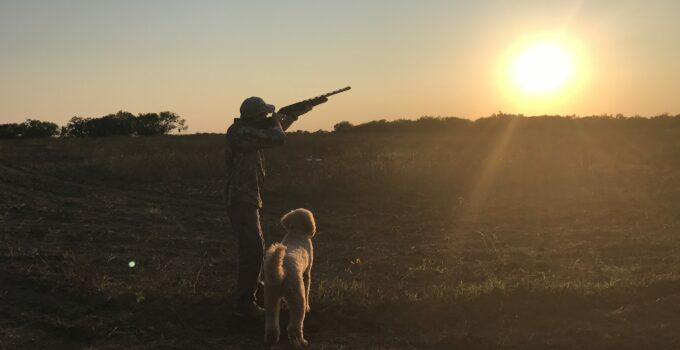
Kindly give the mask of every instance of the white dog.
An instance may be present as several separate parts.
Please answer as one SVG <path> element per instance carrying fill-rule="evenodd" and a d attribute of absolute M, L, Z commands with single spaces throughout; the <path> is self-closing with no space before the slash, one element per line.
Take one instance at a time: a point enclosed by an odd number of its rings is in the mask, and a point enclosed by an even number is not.
<path fill-rule="evenodd" d="M 308 344 L 303 335 L 303 324 L 306 312 L 309 312 L 309 296 L 313 258 L 313 248 L 311 240 L 316 231 L 316 224 L 312 213 L 306 209 L 296 209 L 284 215 L 281 219 L 281 223 L 287 232 L 281 243 L 275 243 L 267 249 L 264 264 L 264 289 L 266 322 L 265 327 L 265 345 L 270 346 L 276 344 L 280 338 L 279 319 L 281 299 L 285 299 L 290 315 L 287 330 L 291 345 L 297 348 L 306 348 Z"/>

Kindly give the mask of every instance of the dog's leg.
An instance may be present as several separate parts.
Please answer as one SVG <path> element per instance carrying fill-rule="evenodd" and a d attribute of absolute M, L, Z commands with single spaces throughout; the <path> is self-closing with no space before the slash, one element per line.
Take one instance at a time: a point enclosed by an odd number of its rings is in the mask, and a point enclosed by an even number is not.
<path fill-rule="evenodd" d="M 303 335 L 303 327 L 305 315 L 306 302 L 304 284 L 302 277 L 298 275 L 298 278 L 291 278 L 286 286 L 289 290 L 288 291 L 287 300 L 290 314 L 288 328 L 287 326 L 288 335 L 291 345 L 298 349 L 306 348 L 308 344 Z"/>
<path fill-rule="evenodd" d="M 309 297 L 311 282 L 311 264 L 310 267 L 306 270 L 304 274 L 305 292 L 305 310 L 307 313 L 310 312 Z"/>
<path fill-rule="evenodd" d="M 266 285 L 265 290 L 265 335 L 264 342 L 265 346 L 270 346 L 278 343 L 280 335 L 279 321 L 281 293 L 281 286 L 276 286 Z"/>

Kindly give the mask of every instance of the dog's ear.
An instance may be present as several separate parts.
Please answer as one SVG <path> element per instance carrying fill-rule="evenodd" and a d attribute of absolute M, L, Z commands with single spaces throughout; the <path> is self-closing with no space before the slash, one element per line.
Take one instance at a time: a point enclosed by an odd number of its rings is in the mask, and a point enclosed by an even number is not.
<path fill-rule="evenodd" d="M 303 226 L 305 227 L 307 235 L 310 237 L 314 236 L 316 232 L 316 223 L 313 215 L 312 212 L 306 209 L 303 209 L 304 214 L 302 217 L 304 221 L 305 222 Z"/>
<path fill-rule="evenodd" d="M 313 237 L 316 232 L 316 224 L 312 212 L 306 209 L 302 208 L 298 208 L 284 215 L 281 219 L 281 224 L 287 231 L 292 232 L 296 231 L 301 232 L 310 237 Z"/>

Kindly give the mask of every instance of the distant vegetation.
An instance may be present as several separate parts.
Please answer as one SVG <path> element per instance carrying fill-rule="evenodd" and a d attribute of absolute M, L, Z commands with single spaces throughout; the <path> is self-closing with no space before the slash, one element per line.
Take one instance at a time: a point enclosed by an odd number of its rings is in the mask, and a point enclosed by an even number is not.
<path fill-rule="evenodd" d="M 680 128 L 680 114 L 673 116 L 666 114 L 647 118 L 638 116 L 626 117 L 622 115 L 572 116 L 556 116 L 548 115 L 528 117 L 500 112 L 487 117 L 474 120 L 455 117 L 440 117 L 424 116 L 415 120 L 400 119 L 389 121 L 384 119 L 372 121 L 356 125 L 348 121 L 341 121 L 334 125 L 333 131 L 339 133 L 388 132 L 439 132 L 503 126 L 508 123 L 525 125 L 533 129 L 543 129 L 573 127 L 606 128 Z M 39 138 L 59 136 L 78 137 L 127 136 L 148 136 L 169 134 L 174 131 L 182 132 L 187 130 L 186 121 L 176 114 L 169 112 L 134 114 L 122 111 L 97 118 L 72 117 L 65 126 L 60 128 L 54 123 L 28 119 L 22 123 L 0 124 L 0 139 L 25 138 Z M 323 133 L 327 131 L 318 130 Z"/>
<path fill-rule="evenodd" d="M 530 127 L 537 128 L 562 127 L 568 125 L 583 125 L 609 127 L 680 127 L 680 114 L 673 116 L 665 114 L 649 118 L 637 116 L 627 117 L 620 114 L 616 115 L 603 115 L 579 117 L 575 116 L 556 116 L 548 115 L 528 117 L 521 115 L 507 114 L 500 112 L 487 117 L 474 120 L 452 117 L 440 117 L 424 116 L 416 120 L 399 119 L 391 121 L 383 119 L 355 125 L 348 121 L 342 121 L 334 125 L 334 132 L 377 132 L 400 131 L 425 131 L 430 132 L 458 130 L 470 127 L 483 127 L 498 126 L 511 121 L 516 121 L 523 124 L 530 124 Z"/>
<path fill-rule="evenodd" d="M 179 116 L 171 112 L 151 113 L 140 114 L 136 116 L 128 112 L 120 111 L 115 114 L 111 114 L 98 118 L 89 118 L 73 117 L 61 131 L 61 136 L 127 136 L 131 135 L 142 136 L 164 135 L 174 130 L 183 131 L 187 129 L 185 125 L 185 120 Z"/>
<path fill-rule="evenodd" d="M 0 124 L 0 139 L 27 138 L 38 138 L 56 136 L 59 132 L 59 128 L 57 124 L 35 120 L 29 119 L 22 123 Z"/>
<path fill-rule="evenodd" d="M 178 115 L 168 111 L 157 113 L 144 113 L 136 116 L 129 112 L 121 111 L 97 118 L 72 117 L 66 125 L 60 128 L 57 124 L 30 119 L 22 123 L 0 124 L 0 139 L 29 138 L 41 138 L 57 136 L 88 136 L 92 137 L 111 136 L 144 136 L 163 135 L 175 131 L 181 132 L 186 130 L 185 120 Z"/>

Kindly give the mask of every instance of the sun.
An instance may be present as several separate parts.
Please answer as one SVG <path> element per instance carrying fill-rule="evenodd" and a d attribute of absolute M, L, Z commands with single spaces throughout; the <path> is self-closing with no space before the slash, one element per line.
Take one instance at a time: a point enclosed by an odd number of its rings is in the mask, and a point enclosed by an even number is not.
<path fill-rule="evenodd" d="M 527 33 L 518 37 L 512 42 L 500 42 L 506 48 L 499 52 L 494 69 L 499 94 L 504 108 L 530 115 L 538 115 L 572 113 L 574 106 L 579 104 L 583 97 L 587 97 L 595 77 L 589 46 L 578 33 L 567 33 L 563 31 L 545 31 L 541 32 Z"/>
<path fill-rule="evenodd" d="M 551 42 L 534 44 L 520 51 L 513 61 L 511 74 L 513 82 L 519 90 L 528 95 L 544 95 L 558 92 L 567 86 L 574 75 L 574 60 L 572 56 L 566 48 L 556 43 Z"/>

